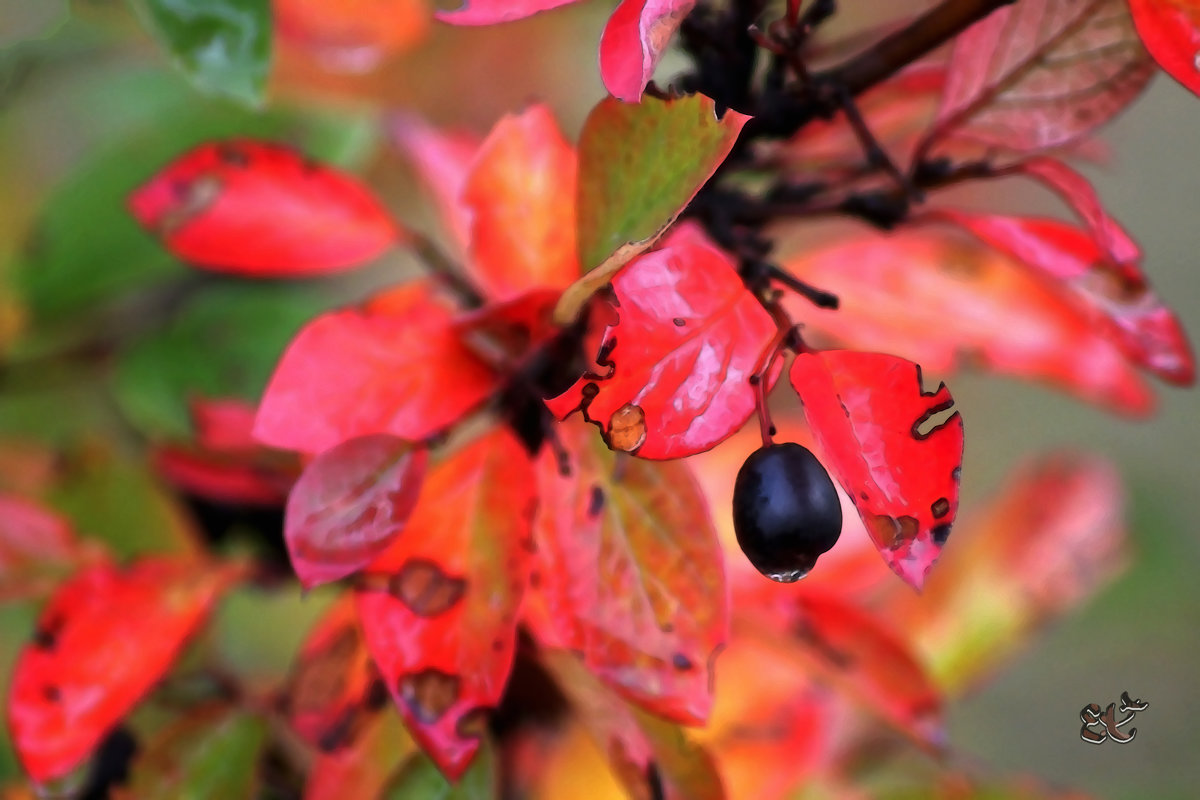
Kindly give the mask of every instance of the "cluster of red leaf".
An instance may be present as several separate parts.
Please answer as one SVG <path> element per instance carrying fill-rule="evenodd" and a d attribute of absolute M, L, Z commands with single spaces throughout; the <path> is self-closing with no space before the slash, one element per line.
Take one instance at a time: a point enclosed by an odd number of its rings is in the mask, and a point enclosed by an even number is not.
<path fill-rule="evenodd" d="M 1058 158 L 1136 98 L 1154 70 L 1133 25 L 1172 74 L 1188 11 L 1140 2 L 1024 0 L 995 12 L 960 36 L 946 65 L 903 72 L 862 97 L 861 110 L 908 180 L 929 189 L 964 178 L 1029 177 L 1064 197 L 1080 223 L 934 207 L 886 221 L 908 227 L 799 254 L 761 275 L 721 224 L 676 221 L 734 149 L 751 118 L 700 94 L 666 99 L 641 96 L 667 43 L 695 2 L 622 1 L 601 39 L 601 72 L 612 95 L 593 109 L 574 148 L 543 105 L 503 118 L 483 140 L 398 116 L 392 131 L 440 208 L 450 255 L 399 224 L 359 181 L 277 144 L 237 139 L 207 143 L 177 158 L 130 197 L 130 212 L 180 260 L 242 277 L 299 278 L 353 269 L 396 246 L 411 245 L 435 272 L 311 320 L 289 345 L 255 413 L 222 400 L 196 403 L 197 442 L 159 451 L 160 470 L 179 485 L 220 500 L 286 504 L 285 539 L 293 567 L 305 589 L 345 580 L 344 592 L 309 635 L 282 697 L 292 728 L 321 754 L 310 776 L 309 797 L 382 790 L 409 735 L 450 779 L 461 779 L 485 743 L 489 715 L 501 703 L 524 632 L 621 784 L 634 796 L 722 797 L 722 785 L 744 796 L 775 797 L 813 775 L 840 787 L 850 760 L 827 726 L 848 701 L 925 748 L 940 747 L 940 704 L 1039 619 L 1092 589 L 1113 568 L 1120 535 L 1092 506 L 1116 503 L 1106 467 L 1070 460 L 1042 463 L 984 519 L 956 569 L 931 574 L 957 514 L 964 428 L 945 385 L 925 386 L 921 370 L 948 371 L 962 361 L 1055 383 L 1120 411 L 1145 413 L 1153 398 L 1138 369 L 1179 385 L 1193 382 L 1194 358 L 1177 319 L 1154 294 L 1140 268 L 1141 251 L 1078 173 Z M 239 570 L 149 556 L 122 568 L 92 553 L 55 592 L 18 664 L 8 712 L 20 760 L 36 782 L 72 771 L 173 663 Z M 752 447 L 739 432 L 757 411 L 764 443 L 775 436 L 766 403 L 792 349 L 787 381 L 802 403 L 807 427 L 785 435 L 812 444 L 856 511 L 859 531 L 897 575 L 939 601 L 918 603 L 872 572 L 878 564 L 839 550 L 827 574 L 786 595 L 724 555 L 733 540 L 706 502 L 732 483 L 730 463 L 704 469 L 705 492 L 682 457 L 728 458 Z M 849 105 L 843 119 L 810 126 L 756 155 L 822 184 L 801 212 L 849 211 L 879 176 L 858 171 L 861 141 Z M 280 29 L 325 47 L 392 46 L 410 35 L 364 24 L 395 4 L 364 2 L 340 11 L 281 1 Z M 40 507 L 0 495 L 0 569 L 74 558 L 71 532 Z M 465 26 L 511 20 L 569 2 L 472 2 L 438 17 Z M 780 297 L 779 286 L 832 290 L 841 308 L 813 308 L 811 291 Z M 514 736 L 508 755 L 560 753 L 562 746 Z M 967 615 L 1001 595 L 1016 599 L 1001 621 Z M 387 730 L 375 711 L 390 695 L 408 733 Z M 954 650 L 966 629 L 981 636 L 987 652 Z M 1066 575 L 1078 553 L 1093 556 L 1094 571 Z M 1002 535 L 1017 519 L 1031 532 L 1016 546 Z M 708 726 L 695 742 L 674 723 Z"/>

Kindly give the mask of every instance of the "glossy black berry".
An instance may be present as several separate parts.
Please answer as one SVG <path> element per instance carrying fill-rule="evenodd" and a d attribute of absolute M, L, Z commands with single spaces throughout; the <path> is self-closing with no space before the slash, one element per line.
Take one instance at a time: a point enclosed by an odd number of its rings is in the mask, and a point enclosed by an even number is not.
<path fill-rule="evenodd" d="M 833 547 L 839 537 L 842 525 L 841 507 L 835 487 L 826 470 L 809 450 L 795 443 L 780 443 L 761 448 L 749 456 L 736 477 L 733 499 L 733 520 L 738 543 L 751 563 L 767 577 L 780 582 L 794 582 L 809 572 L 819 556 Z"/>

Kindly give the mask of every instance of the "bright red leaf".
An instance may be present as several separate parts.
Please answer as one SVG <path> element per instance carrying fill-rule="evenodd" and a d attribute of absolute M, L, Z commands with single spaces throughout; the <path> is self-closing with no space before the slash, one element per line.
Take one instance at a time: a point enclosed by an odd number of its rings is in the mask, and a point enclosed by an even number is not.
<path fill-rule="evenodd" d="M 1115 338 L 1131 359 L 1166 380 L 1182 385 L 1189 385 L 1195 378 L 1194 358 L 1179 319 L 1161 301 L 1149 286 L 1144 275 L 1135 263 L 1115 264 L 1087 232 L 1056 220 L 983 214 L 946 210 L 939 215 L 964 227 L 982 240 L 1069 287 L 1096 315 L 1098 324 L 1111 326 Z"/>
<path fill-rule="evenodd" d="M 638 102 L 674 32 L 695 4 L 695 0 L 622 0 L 610 18 L 603 33 L 600 46 L 600 70 L 605 86 L 612 95 L 626 102 Z"/>
<path fill-rule="evenodd" d="M 542 11 L 547 10 L 578 1 L 579 0 L 465 0 L 459 9 L 438 12 L 436 16 L 440 20 L 451 24 L 472 26 L 493 24 L 521 19 Z"/>
<path fill-rule="evenodd" d="M 839 310 L 816 309 L 802 300 L 787 298 L 784 302 L 797 319 L 804 319 L 806 339 L 859 350 L 887 352 L 922 364 L 931 371 L 944 372 L 966 366 L 1051 382 L 1087 400 L 1127 414 L 1147 414 L 1155 399 L 1136 368 L 1113 342 L 1108 331 L 1096 328 L 1094 315 L 1066 290 L 1000 252 L 951 236 L 949 231 L 905 230 L 887 236 L 866 234 L 802 254 L 784 263 L 793 274 L 840 297 Z"/>
<path fill-rule="evenodd" d="M 350 439 L 322 453 L 309 463 L 290 493 L 285 514 L 285 538 L 293 568 L 305 589 L 346 577 L 369 565 L 402 531 L 417 501 L 427 461 L 426 449 L 388 435 L 378 434 Z"/>
<path fill-rule="evenodd" d="M 484 142 L 463 185 L 461 201 L 472 217 L 469 229 L 469 266 L 479 285 L 492 301 L 506 301 L 534 288 L 562 289 L 580 276 L 576 250 L 574 197 L 576 189 L 576 161 L 574 149 L 564 140 L 548 107 L 537 104 L 519 115 L 510 115 L 500 120 Z"/>
<path fill-rule="evenodd" d="M 297 655 L 285 694 L 288 719 L 293 728 L 309 743 L 326 753 L 345 748 L 354 742 L 361 731 L 386 702 L 386 696 L 364 642 L 357 616 L 357 607 L 352 594 L 346 594 L 331 607 L 308 634 Z"/>
<path fill-rule="evenodd" d="M 1060 146 L 1087 134 L 1116 115 L 1138 95 L 1153 74 L 1153 65 L 1135 32 L 1125 0 L 1023 0 L 994 11 L 958 36 L 950 59 L 946 89 L 936 123 L 927 141 L 955 136 L 1024 153 Z"/>
<path fill-rule="evenodd" d="M 577 651 L 588 669 L 629 699 L 652 712 L 691 724 L 704 723 L 712 703 L 713 659 L 727 638 L 727 606 L 722 553 L 704 496 L 685 464 L 631 461 L 619 473 L 614 458 L 588 425 L 578 422 L 557 428 L 570 457 L 570 474 L 563 476 L 553 453 L 545 452 L 539 465 L 540 504 L 535 531 L 539 547 L 535 561 L 551 627 L 549 643 Z"/>
<path fill-rule="evenodd" d="M 321 58 L 324 64 L 349 71 L 358 71 L 372 67 L 382 58 L 416 44 L 426 35 L 432 18 L 429 0 L 342 0 L 332 3 L 325 0 L 272 0 L 272 10 L 276 29 L 282 37 L 305 48 Z"/>
<path fill-rule="evenodd" d="M 22 649 L 13 677 L 8 706 L 8 719 L 16 752 L 25 769 L 36 783 L 64 776 L 81 763 L 108 732 L 169 669 L 183 647 L 202 622 L 229 577 L 193 562 L 158 557 L 143 559 L 124 569 L 106 562 L 84 568 L 57 591 L 39 618 L 33 641 Z"/>
<path fill-rule="evenodd" d="M 601 332 L 597 362 L 608 374 L 586 374 L 569 391 L 547 403 L 560 420 L 579 408 L 587 419 L 599 425 L 610 447 L 655 460 L 682 457 L 707 450 L 736 431 L 755 410 L 755 391 L 748 379 L 761 368 L 764 355 L 776 332 L 775 322 L 743 284 L 733 259 L 710 242 L 698 229 L 686 226 L 672 234 L 662 248 L 638 258 L 613 278 L 611 303 L 618 318 Z"/>
<path fill-rule="evenodd" d="M 1128 0 L 1138 34 L 1158 64 L 1174 78 L 1194 93 L 1200 95 L 1200 3 L 1195 0 Z"/>
<path fill-rule="evenodd" d="M 957 511 L 960 472 L 963 450 L 963 425 L 957 412 L 944 421 L 930 421 L 953 406 L 953 400 L 944 384 L 926 393 L 918 364 L 885 354 L 844 351 L 798 354 L 790 371 L 791 382 L 803 401 L 806 416 L 827 468 L 853 501 L 867 529 L 885 561 L 904 580 L 919 590 L 946 540 Z"/>
<path fill-rule="evenodd" d="M 322 452 L 350 438 L 381 433 L 415 441 L 422 440 L 448 427 L 485 400 L 496 387 L 496 376 L 458 339 L 451 311 L 438 300 L 428 283 L 413 283 L 375 296 L 365 307 L 324 314 L 305 327 L 288 347 L 267 388 L 259 410 L 254 433 L 261 442 L 276 447 L 312 453 Z"/>
<path fill-rule="evenodd" d="M 141 225 L 161 238 L 167 248 L 180 259 L 218 271 L 257 277 L 299 277 L 328 273 L 356 266 L 381 255 L 403 237 L 382 205 L 357 180 L 330 167 L 316 164 L 293 150 L 278 144 L 245 140 L 205 143 L 178 158 L 129 196 L 130 209 Z"/>
<path fill-rule="evenodd" d="M 532 516 L 536 499 L 536 474 L 523 446 L 505 429 L 496 429 L 436 465 L 428 475 L 405 533 L 367 570 L 386 585 L 369 585 L 358 593 L 358 604 L 367 645 L 412 735 L 451 780 L 462 774 L 479 746 L 489 710 L 498 703 L 513 662 L 518 607 L 527 582 L 532 546 Z"/>

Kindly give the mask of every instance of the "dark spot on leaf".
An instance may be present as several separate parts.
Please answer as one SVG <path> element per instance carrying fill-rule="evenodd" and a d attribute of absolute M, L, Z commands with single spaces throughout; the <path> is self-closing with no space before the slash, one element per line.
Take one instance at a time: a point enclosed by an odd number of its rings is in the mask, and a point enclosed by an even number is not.
<path fill-rule="evenodd" d="M 529 575 L 529 585 L 532 589 L 536 590 L 540 588 L 542 583 L 542 577 L 540 571 L 534 570 Z"/>
<path fill-rule="evenodd" d="M 947 515 L 950 509 L 950 504 L 947 498 L 943 497 L 940 498 L 931 505 L 931 511 L 935 519 L 939 519 Z"/>
<path fill-rule="evenodd" d="M 851 418 L 851 413 L 847 406 L 839 398 L 839 404 L 846 418 Z"/>
<path fill-rule="evenodd" d="M 933 540 L 938 546 L 944 545 L 948 539 L 951 531 L 951 526 L 947 524 L 943 524 L 933 528 L 931 532 Z"/>
<path fill-rule="evenodd" d="M 460 738 L 481 740 L 486 733 L 489 716 L 489 710 L 480 706 L 466 712 L 460 716 L 455 726 L 455 732 Z"/>
<path fill-rule="evenodd" d="M 376 677 L 371 679 L 364 691 L 362 702 L 363 707 L 373 712 L 382 710 L 387 704 L 389 697 L 386 686 L 380 678 Z"/>
<path fill-rule="evenodd" d="M 460 679 L 456 676 L 432 668 L 404 676 L 399 680 L 398 693 L 414 716 L 420 723 L 428 725 L 436 723 L 457 700 L 460 689 Z"/>
<path fill-rule="evenodd" d="M 869 498 L 868 494 L 864 491 L 860 491 L 859 496 L 861 500 L 865 502 L 869 500 Z"/>
<path fill-rule="evenodd" d="M 759 382 L 760 378 L 757 374 L 753 374 L 747 379 L 748 383 L 752 386 L 756 386 Z"/>
<path fill-rule="evenodd" d="M 492 650 L 497 653 L 502 652 L 505 648 L 505 641 L 501 639 L 497 639 L 492 642 Z"/>
<path fill-rule="evenodd" d="M 460 601 L 466 589 L 466 583 L 464 579 L 449 577 L 433 560 L 414 558 L 407 561 L 390 582 L 390 592 L 418 616 L 430 618 L 446 612 Z"/>
<path fill-rule="evenodd" d="M 673 624 L 670 621 L 660 624 L 660 630 L 664 633 L 670 634 L 674 632 L 675 629 Z"/>
<path fill-rule="evenodd" d="M 647 429 L 644 411 L 637 405 L 627 404 L 615 411 L 609 421 L 608 444 L 612 449 L 624 452 L 635 452 L 645 441 L 647 434 Z"/>
<path fill-rule="evenodd" d="M 590 496 L 587 512 L 588 517 L 594 517 L 600 514 L 605 505 L 606 499 L 603 489 L 598 485 L 593 485 Z"/>
<path fill-rule="evenodd" d="M 42 626 L 35 629 L 32 641 L 34 647 L 44 651 L 53 651 L 57 645 L 59 630 L 59 626 Z"/>
<path fill-rule="evenodd" d="M 45 700 L 49 702 L 56 703 L 61 700 L 61 690 L 55 685 L 48 684 L 42 688 L 42 695 Z"/>
<path fill-rule="evenodd" d="M 680 652 L 675 652 L 672 657 L 672 664 L 674 668 L 680 671 L 689 671 L 695 667 L 694 663 L 684 654 Z"/>
<path fill-rule="evenodd" d="M 687 324 L 685 319 L 679 317 L 673 318 L 673 324 L 678 327 L 682 327 Z"/>
<path fill-rule="evenodd" d="M 300 663 L 293 677 L 289 691 L 289 706 L 294 712 L 321 711 L 329 704 L 338 701 L 345 688 L 350 661 L 358 651 L 360 641 L 357 629 L 350 624 L 339 630 L 325 645 Z"/>
<path fill-rule="evenodd" d="M 914 517 L 907 515 L 897 518 L 886 515 L 876 515 L 867 513 L 862 516 L 872 540 L 880 547 L 887 549 L 895 549 L 913 540 L 917 534 L 920 526 L 918 520 Z"/>
<path fill-rule="evenodd" d="M 325 753 L 331 753 L 344 748 L 351 744 L 360 725 L 361 713 L 357 707 L 344 707 L 330 725 L 321 731 L 316 743 L 318 749 Z"/>
<path fill-rule="evenodd" d="M 240 148 L 230 143 L 223 143 L 217 146 L 216 151 L 217 158 L 223 163 L 234 167 L 245 168 L 250 166 L 250 159 L 246 153 Z"/>
<path fill-rule="evenodd" d="M 816 629 L 806 621 L 801 621 L 795 627 L 795 631 L 798 638 L 810 646 L 816 653 L 838 669 L 847 670 L 853 665 L 854 660 L 851 655 L 838 648 L 831 642 L 818 633 Z"/>

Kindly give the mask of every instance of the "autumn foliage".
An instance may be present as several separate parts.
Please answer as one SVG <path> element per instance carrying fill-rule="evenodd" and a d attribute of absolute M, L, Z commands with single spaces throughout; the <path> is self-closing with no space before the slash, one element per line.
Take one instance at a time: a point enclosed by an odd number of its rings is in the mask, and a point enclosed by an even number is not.
<path fill-rule="evenodd" d="M 1177 0 L 948 0 L 887 30 L 826 38 L 835 2 L 621 0 L 598 34 L 597 63 L 606 94 L 569 136 L 550 104 L 533 101 L 472 132 L 394 108 L 371 123 L 414 179 L 404 201 L 275 131 L 220 131 L 137 163 L 119 217 L 188 269 L 165 296 L 161 338 L 103 344 L 117 355 L 113 392 L 128 425 L 120 448 L 89 440 L 73 470 L 118 475 L 110 460 L 133 439 L 153 497 L 114 489 L 120 503 L 155 504 L 157 527 L 133 547 L 108 539 L 68 491 L 49 442 L 0 439 L 0 602 L 40 607 L 14 665 L 6 707 L 11 746 L 30 783 L 128 797 L 484 797 L 787 798 L 801 787 L 853 797 L 862 754 L 947 754 L 944 711 L 1048 620 L 1086 598 L 1123 564 L 1122 487 L 1107 462 L 1077 453 L 1037 455 L 984 505 L 959 514 L 964 442 L 988 419 L 963 420 L 943 379 L 963 367 L 1040 382 L 1124 416 L 1152 413 L 1155 380 L 1187 387 L 1196 371 L 1182 323 L 1151 287 L 1137 243 L 1071 162 L 1097 152 L 1096 130 L 1133 103 L 1160 67 L 1198 94 L 1199 7 Z M 273 2 L 279 93 L 295 92 L 309 73 L 363 73 L 455 26 L 495 26 L 573 3 L 472 0 L 446 11 L 416 0 L 339 3 Z M 809 447 L 836 484 L 844 521 L 839 543 L 796 585 L 767 581 L 740 553 L 732 518 L 734 476 L 749 454 L 774 441 Z M 144 19 L 201 88 L 259 98 L 268 69 L 237 60 L 266 46 L 254 38 L 217 72 L 195 53 L 221 33 L 159 1 Z M 304 592 L 309 628 L 285 666 L 245 663 L 224 640 L 252 640 L 220 610 L 236 601 L 245 617 Z M 1021 179 L 1063 200 L 1064 218 L 1018 215 L 942 201 L 942 189 Z M 971 797 L 997 779 L 947 765 L 922 776 L 924 796 Z M 34 305 L 23 336 L 53 351 L 53 304 Z M 215 520 L 231 514 L 258 531 L 244 547 L 222 540 Z M 835 217 L 857 223 L 797 245 L 796 230 Z M 1059 795 L 1017 777 L 990 787 L 1017 797 Z M 671 77 L 658 66 L 671 47 L 682 51 L 683 74 Z M 422 271 L 377 268 L 403 254 Z"/>

